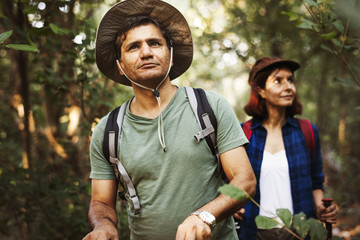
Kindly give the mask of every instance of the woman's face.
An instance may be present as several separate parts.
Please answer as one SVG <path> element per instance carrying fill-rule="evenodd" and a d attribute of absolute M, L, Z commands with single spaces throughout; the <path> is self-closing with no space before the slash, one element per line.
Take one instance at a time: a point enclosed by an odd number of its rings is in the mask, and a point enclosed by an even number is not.
<path fill-rule="evenodd" d="M 294 79 L 292 71 L 286 67 L 282 67 L 282 68 L 274 70 L 269 76 L 266 81 L 264 90 L 258 87 L 259 95 L 266 100 L 266 104 L 277 107 L 288 107 L 292 105 L 296 93 L 296 89 L 294 83 Z"/>

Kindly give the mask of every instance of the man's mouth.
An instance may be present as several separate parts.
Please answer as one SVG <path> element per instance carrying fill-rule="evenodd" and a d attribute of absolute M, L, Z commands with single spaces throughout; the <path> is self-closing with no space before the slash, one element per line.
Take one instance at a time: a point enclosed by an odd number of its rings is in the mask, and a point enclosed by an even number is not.
<path fill-rule="evenodd" d="M 152 63 L 146 63 L 141 65 L 139 68 L 152 68 L 157 66 L 159 64 L 154 63 L 150 62 Z"/>

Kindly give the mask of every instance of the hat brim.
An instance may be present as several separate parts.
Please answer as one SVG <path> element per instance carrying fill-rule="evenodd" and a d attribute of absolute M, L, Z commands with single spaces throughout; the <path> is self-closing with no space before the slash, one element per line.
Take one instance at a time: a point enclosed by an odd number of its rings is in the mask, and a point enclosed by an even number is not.
<path fill-rule="evenodd" d="M 274 60 L 272 63 L 267 66 L 263 67 L 263 68 L 258 70 L 257 72 L 259 72 L 269 68 L 272 68 L 278 66 L 283 66 L 290 67 L 288 68 L 292 71 L 295 71 L 300 68 L 300 64 L 294 61 L 290 60 L 278 59 L 279 60 Z"/>
<path fill-rule="evenodd" d="M 190 28 L 185 18 L 178 10 L 168 3 L 158 0 L 125 0 L 114 5 L 103 17 L 98 27 L 96 39 L 96 62 L 98 67 L 103 74 L 116 82 L 126 85 L 131 85 L 130 81 L 124 76 L 119 73 L 116 61 L 116 56 L 115 43 L 119 29 L 122 29 L 125 20 L 134 16 L 147 16 L 157 21 L 169 34 L 173 44 L 173 65 L 169 73 L 170 81 L 182 75 L 190 66 L 193 58 L 193 43 Z"/>

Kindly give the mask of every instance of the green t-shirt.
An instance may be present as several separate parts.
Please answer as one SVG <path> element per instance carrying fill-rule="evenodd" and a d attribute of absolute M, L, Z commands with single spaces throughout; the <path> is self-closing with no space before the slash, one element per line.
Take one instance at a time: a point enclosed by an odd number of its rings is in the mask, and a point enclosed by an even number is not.
<path fill-rule="evenodd" d="M 158 118 L 150 119 L 134 115 L 130 112 L 128 107 L 125 114 L 119 149 L 120 155 L 120 160 L 131 177 L 140 201 L 141 211 L 140 215 L 134 215 L 131 204 L 128 207 L 129 225 L 131 232 L 131 239 L 148 240 L 163 240 L 175 239 L 177 228 L 188 215 L 218 196 L 218 189 L 222 184 L 221 177 L 217 169 L 217 161 L 204 139 L 198 144 L 193 137 L 200 129 L 183 88 L 179 87 L 174 97 L 163 112 L 164 130 L 166 146 L 166 153 L 162 150 L 158 137 Z M 207 90 L 206 94 L 216 117 L 218 125 L 217 132 L 219 154 L 245 144 L 248 142 L 232 109 L 223 96 Z M 113 168 L 104 157 L 102 151 L 102 143 L 108 114 L 100 122 L 96 127 L 93 133 L 90 146 L 91 171 L 90 178 L 97 179 L 115 179 Z M 213 239 L 238 239 L 232 218 L 229 218 L 218 223 L 213 231 Z"/>

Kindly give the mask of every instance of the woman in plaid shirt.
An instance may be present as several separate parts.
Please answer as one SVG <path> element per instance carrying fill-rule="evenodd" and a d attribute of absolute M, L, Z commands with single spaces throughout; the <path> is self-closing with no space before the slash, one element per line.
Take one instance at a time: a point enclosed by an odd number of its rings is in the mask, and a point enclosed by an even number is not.
<path fill-rule="evenodd" d="M 324 175 L 322 169 L 322 163 L 319 136 L 317 128 L 312 124 L 314 144 L 314 150 L 311 154 L 306 145 L 305 138 L 297 120 L 294 115 L 302 113 L 302 107 L 296 94 L 293 72 L 301 66 L 297 62 L 269 57 L 263 57 L 256 62 L 251 71 L 248 80 L 251 87 L 251 95 L 248 103 L 245 107 L 245 112 L 252 117 L 250 130 L 251 134 L 246 150 L 257 179 L 257 190 L 254 199 L 262 206 L 262 210 L 249 201 L 239 213 L 238 218 L 242 219 L 239 232 L 239 238 L 244 240 L 259 239 L 296 239 L 280 226 L 271 230 L 257 229 L 254 218 L 259 215 L 276 218 L 276 209 L 283 208 L 289 209 L 293 215 L 302 212 L 308 217 L 315 217 L 323 222 L 336 223 L 337 207 L 333 204 L 327 208 L 322 204 Z"/>

